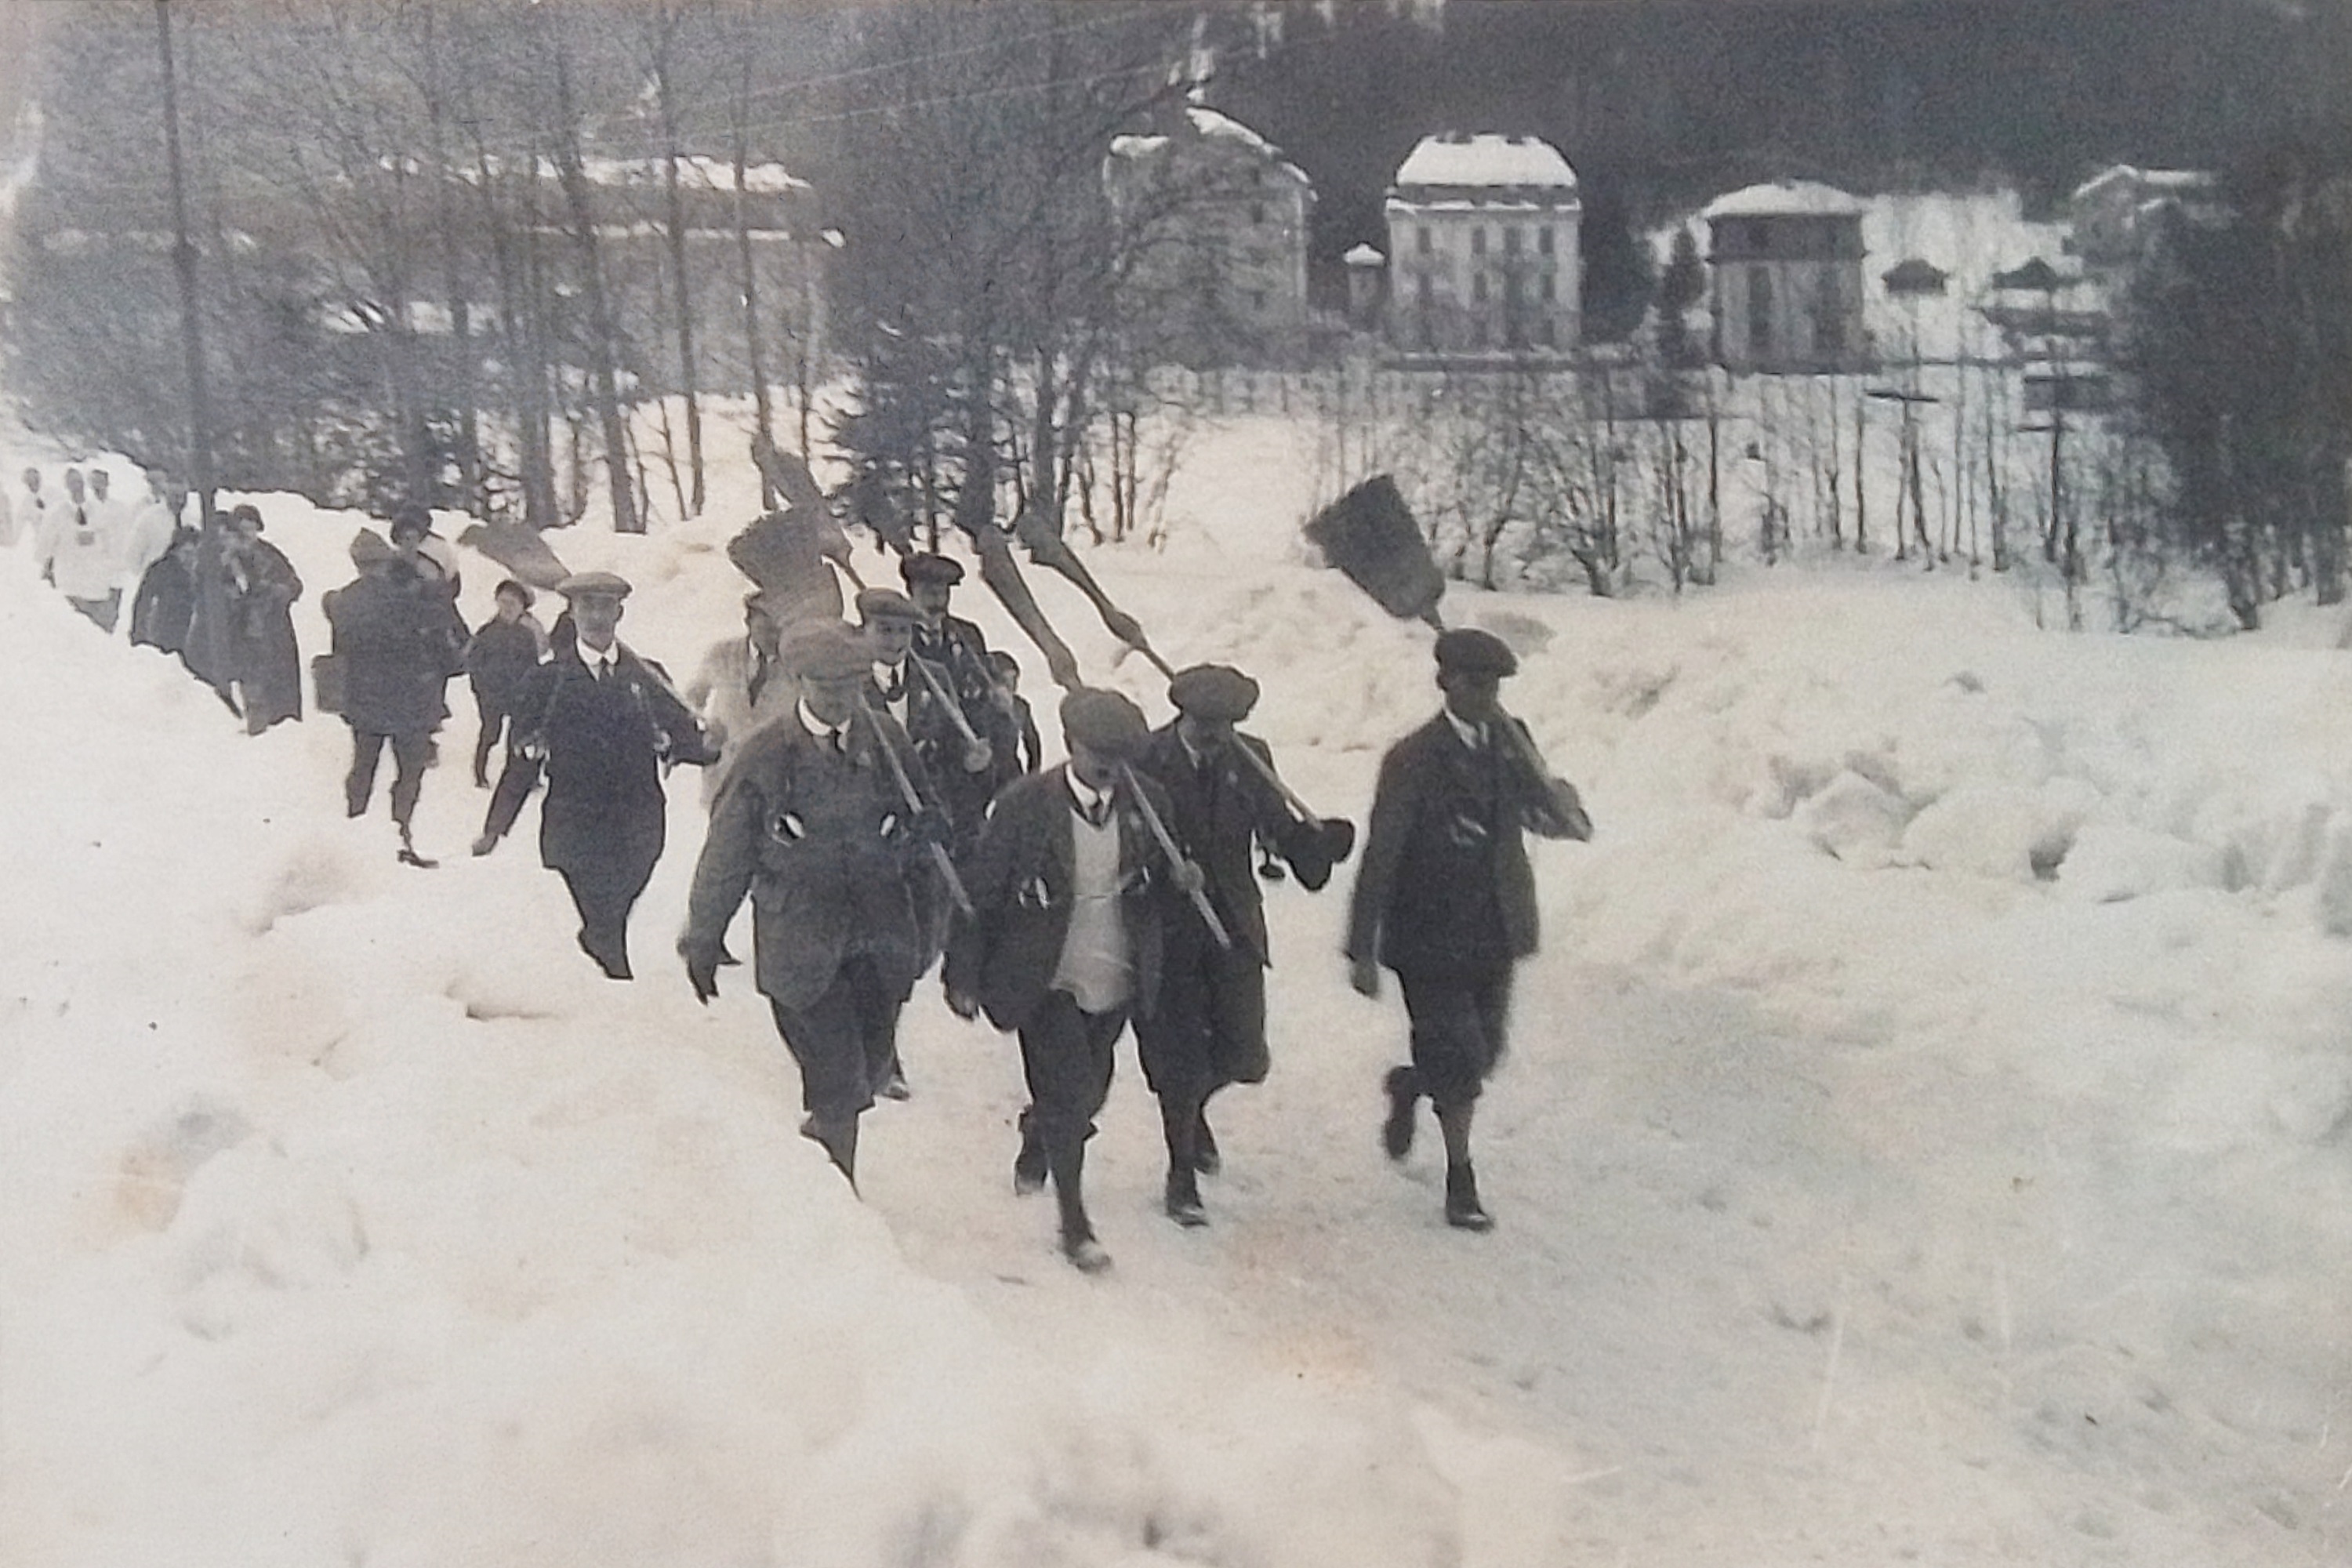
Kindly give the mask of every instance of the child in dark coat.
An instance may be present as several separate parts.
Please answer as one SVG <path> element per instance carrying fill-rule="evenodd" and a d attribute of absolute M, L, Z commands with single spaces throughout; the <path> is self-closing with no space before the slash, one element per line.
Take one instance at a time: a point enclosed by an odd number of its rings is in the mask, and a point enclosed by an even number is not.
<path fill-rule="evenodd" d="M 531 614 L 532 591 L 510 578 L 499 584 L 495 593 L 497 614 L 474 633 L 466 648 L 465 664 L 479 713 L 480 726 L 473 759 L 473 779 L 478 787 L 489 788 L 487 766 L 492 750 L 502 742 L 526 680 L 547 653 L 547 637 Z"/>

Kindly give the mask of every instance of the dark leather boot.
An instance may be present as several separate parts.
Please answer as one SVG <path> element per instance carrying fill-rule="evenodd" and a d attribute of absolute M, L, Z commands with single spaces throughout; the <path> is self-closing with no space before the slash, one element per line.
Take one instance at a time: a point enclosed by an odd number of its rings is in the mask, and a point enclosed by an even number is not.
<path fill-rule="evenodd" d="M 1456 1228 L 1483 1233 L 1493 1229 L 1494 1222 L 1480 1203 L 1473 1167 L 1466 1162 L 1457 1165 L 1449 1165 L 1446 1176 L 1445 1217 L 1448 1224 Z"/>
<path fill-rule="evenodd" d="M 1033 1129 L 1029 1111 L 1024 1109 L 1019 1119 L 1020 1144 L 1013 1167 L 1013 1185 L 1016 1195 L 1031 1195 L 1042 1190 L 1047 1177 L 1047 1161 L 1045 1149 Z"/>
<path fill-rule="evenodd" d="M 1390 1068 L 1382 1083 L 1389 1100 L 1389 1110 L 1381 1132 L 1382 1147 L 1389 1159 L 1402 1162 L 1411 1152 L 1415 1131 L 1415 1115 L 1419 1094 L 1418 1079 L 1410 1066 Z"/>
<path fill-rule="evenodd" d="M 1081 1190 L 1084 1145 L 1082 1142 L 1052 1152 L 1049 1159 L 1060 1215 L 1061 1249 L 1065 1257 L 1083 1273 L 1099 1273 L 1111 1266 L 1110 1257 L 1097 1240 L 1085 1210 Z"/>
<path fill-rule="evenodd" d="M 1169 1217 L 1181 1226 L 1187 1228 L 1205 1226 L 1209 1221 L 1200 1196 L 1194 1171 L 1191 1168 L 1171 1167 L 1166 1177 L 1164 1194 L 1164 1209 Z"/>

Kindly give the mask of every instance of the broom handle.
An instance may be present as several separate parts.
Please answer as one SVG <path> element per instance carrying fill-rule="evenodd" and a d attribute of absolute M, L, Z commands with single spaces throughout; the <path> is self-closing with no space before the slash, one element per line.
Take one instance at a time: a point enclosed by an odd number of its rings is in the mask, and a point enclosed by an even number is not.
<path fill-rule="evenodd" d="M 1160 850 L 1172 868 L 1191 864 L 1182 854 L 1128 763 L 1118 764 L 1118 776 L 1125 782 Z M 1234 943 L 1217 915 L 1204 888 L 1197 887 L 1191 889 L 1191 898 L 1202 920 L 1221 950 L 1230 951 Z"/>
<path fill-rule="evenodd" d="M 920 656 L 908 652 L 908 662 L 913 666 L 938 701 L 945 708 L 953 725 L 968 746 L 981 744 L 980 738 L 972 729 L 961 711 L 961 705 L 946 689 L 939 677 Z"/>
<path fill-rule="evenodd" d="M 1320 830 L 1324 820 L 1277 775 L 1270 764 L 1252 749 L 1236 739 L 1233 746 L 1271 787 L 1275 789 L 1288 806 L 1309 828 Z"/>
<path fill-rule="evenodd" d="M 887 763 L 901 795 L 909 810 L 920 814 L 928 810 L 904 765 L 870 709 L 860 696 L 856 710 L 865 717 Z M 975 912 L 963 884 L 944 847 L 934 840 L 925 844 L 960 913 L 970 919 Z"/>

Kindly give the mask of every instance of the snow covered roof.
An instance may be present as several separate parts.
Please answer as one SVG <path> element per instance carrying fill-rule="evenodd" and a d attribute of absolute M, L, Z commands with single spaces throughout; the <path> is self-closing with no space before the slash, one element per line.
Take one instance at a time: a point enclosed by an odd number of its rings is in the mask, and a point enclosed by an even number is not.
<path fill-rule="evenodd" d="M 1381 265 L 1386 259 L 1384 254 L 1377 247 L 1368 243 L 1360 243 L 1344 253 L 1342 259 L 1346 265 L 1360 267 L 1372 267 Z"/>
<path fill-rule="evenodd" d="M 1867 209 L 1865 202 L 1828 184 L 1806 181 L 1778 181 L 1749 185 L 1717 197 L 1703 210 L 1702 216 L 1710 220 L 1730 217 L 1815 216 L 1860 217 Z"/>
<path fill-rule="evenodd" d="M 1235 144 L 1304 184 L 1313 184 L 1304 171 L 1286 158 L 1279 148 L 1255 131 L 1223 112 L 1196 102 L 1187 105 L 1183 115 L 1192 132 L 1202 138 Z M 1131 133 L 1113 137 L 1108 149 L 1114 158 L 1136 159 L 1158 154 L 1171 143 L 1169 135 Z"/>
<path fill-rule="evenodd" d="M 1528 136 L 1444 134 L 1423 138 L 1399 168 L 1394 179 L 1395 186 L 1531 186 L 1574 190 L 1579 182 L 1573 170 L 1560 153 L 1538 138 Z"/>
<path fill-rule="evenodd" d="M 620 159 L 590 155 L 583 159 L 583 172 L 591 184 L 607 186 L 656 185 L 664 183 L 666 158 Z M 733 163 L 699 154 L 684 154 L 677 162 L 681 186 L 732 193 L 736 188 Z M 764 163 L 746 166 L 742 189 L 750 195 L 781 195 L 812 189 L 807 182 L 793 175 L 779 163 Z"/>
<path fill-rule="evenodd" d="M 2108 168 L 2076 188 L 2070 199 L 2083 201 L 2111 186 L 2126 183 L 2143 190 L 2178 195 L 2202 194 L 2212 191 L 2216 178 L 2209 172 L 2182 170 L 2144 169 L 2120 163 Z"/>

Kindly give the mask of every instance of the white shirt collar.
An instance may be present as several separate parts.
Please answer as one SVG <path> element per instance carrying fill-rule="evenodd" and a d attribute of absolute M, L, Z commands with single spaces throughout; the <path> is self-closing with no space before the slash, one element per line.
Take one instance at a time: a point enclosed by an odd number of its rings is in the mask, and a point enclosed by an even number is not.
<path fill-rule="evenodd" d="M 1074 769 L 1065 766 L 1065 779 L 1071 796 L 1081 812 L 1090 815 L 1112 795 L 1109 788 L 1097 789 L 1085 783 Z"/>
<path fill-rule="evenodd" d="M 1457 716 L 1448 705 L 1441 710 L 1443 714 L 1458 737 L 1467 748 L 1475 752 L 1483 748 L 1486 727 L 1470 723 Z"/>
<path fill-rule="evenodd" d="M 800 722 L 813 738 L 832 741 L 837 747 L 845 740 L 849 722 L 846 719 L 839 725 L 828 725 L 812 710 L 804 697 L 797 702 L 796 710 Z"/>

